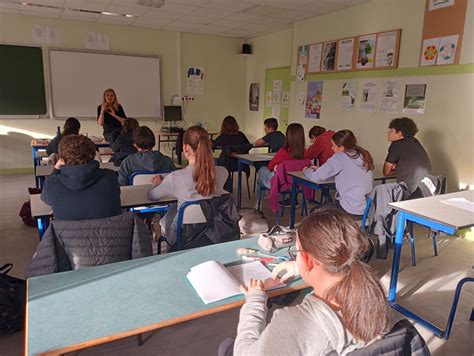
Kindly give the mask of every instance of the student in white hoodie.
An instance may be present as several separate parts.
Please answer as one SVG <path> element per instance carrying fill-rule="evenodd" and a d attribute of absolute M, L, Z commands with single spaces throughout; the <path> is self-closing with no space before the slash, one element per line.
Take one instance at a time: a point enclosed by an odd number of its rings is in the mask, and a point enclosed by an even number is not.
<path fill-rule="evenodd" d="M 275 278 L 282 271 L 296 267 L 305 283 L 313 288 L 313 292 L 307 295 L 300 304 L 275 311 L 270 323 L 266 322 L 267 300 L 262 281 L 251 280 L 247 287 L 241 286 L 246 301 L 241 310 L 237 336 L 234 346 L 233 354 L 237 356 L 246 355 L 323 355 L 333 354 L 343 355 L 364 346 L 384 333 L 387 329 L 389 312 L 384 290 L 371 267 L 363 263 L 359 259 L 367 249 L 367 242 L 350 216 L 338 209 L 326 207 L 306 217 L 298 227 L 298 236 L 293 254 L 296 261 L 286 262 L 274 271 Z"/>
<path fill-rule="evenodd" d="M 350 214 L 357 219 L 361 218 L 365 208 L 366 202 L 366 195 L 372 191 L 373 187 L 373 173 L 374 165 L 373 160 L 369 152 L 357 145 L 357 141 L 352 131 L 346 129 L 336 132 L 332 138 L 332 148 L 335 153 L 326 163 L 319 167 L 309 167 L 304 170 L 305 176 L 315 182 L 329 180 L 327 179 L 334 177 L 337 192 L 335 205 Z"/>

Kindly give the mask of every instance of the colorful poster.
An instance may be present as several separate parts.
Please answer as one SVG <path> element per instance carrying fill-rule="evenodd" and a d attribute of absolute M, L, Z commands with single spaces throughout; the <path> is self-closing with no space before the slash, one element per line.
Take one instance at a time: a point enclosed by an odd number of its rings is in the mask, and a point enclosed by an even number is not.
<path fill-rule="evenodd" d="M 453 64 L 455 60 L 456 51 L 459 35 L 449 36 L 440 38 L 439 50 L 437 58 L 437 65 Z"/>
<path fill-rule="evenodd" d="M 282 107 L 284 108 L 288 108 L 289 104 L 289 91 L 283 91 L 282 94 Z"/>
<path fill-rule="evenodd" d="M 324 43 L 323 47 L 322 56 L 322 71 L 334 71 L 335 67 L 337 42 L 335 41 L 330 41 L 332 42 L 328 42 Z"/>
<path fill-rule="evenodd" d="M 431 11 L 446 7 L 454 5 L 455 0 L 429 0 L 429 11 Z"/>
<path fill-rule="evenodd" d="M 303 45 L 298 48 L 298 52 L 297 65 L 304 65 L 305 69 L 306 68 L 308 60 L 308 54 L 309 46 L 307 45 Z"/>
<path fill-rule="evenodd" d="M 397 112 L 399 105 L 400 83 L 399 79 L 390 79 L 388 80 L 384 80 L 382 86 L 381 98 L 380 105 L 380 112 Z"/>
<path fill-rule="evenodd" d="M 352 80 L 348 80 L 350 81 L 345 81 L 342 86 L 341 105 L 341 110 L 344 111 L 352 111 L 354 107 L 355 103 L 356 93 L 356 82 Z"/>
<path fill-rule="evenodd" d="M 396 55 L 397 35 L 397 31 L 392 31 L 378 34 L 377 42 L 375 58 L 375 67 L 396 67 Z"/>
<path fill-rule="evenodd" d="M 272 105 L 272 91 L 267 91 L 265 94 L 265 107 L 271 107 Z"/>
<path fill-rule="evenodd" d="M 357 69 L 372 68 L 374 65 L 374 58 L 376 47 L 376 34 L 371 34 L 373 35 L 368 35 L 359 37 L 358 50 L 358 54 L 356 66 Z"/>
<path fill-rule="evenodd" d="M 189 67 L 187 70 L 187 95 L 192 96 L 197 96 L 204 95 L 204 67 Z"/>
<path fill-rule="evenodd" d="M 296 79 L 297 77 L 297 82 L 304 82 L 305 76 L 305 69 L 304 65 L 298 65 L 297 68 Z"/>
<path fill-rule="evenodd" d="M 308 71 L 309 73 L 318 72 L 322 71 L 321 70 L 321 61 L 322 47 L 322 43 L 316 43 L 318 44 L 313 44 L 309 46 L 309 52 Z"/>
<path fill-rule="evenodd" d="M 349 38 L 351 39 L 344 39 L 339 41 L 338 53 L 337 58 L 337 70 L 348 70 L 352 69 L 352 62 L 354 43 L 354 38 Z"/>
<path fill-rule="evenodd" d="M 321 108 L 323 91 L 323 81 L 308 81 L 307 86 L 306 104 L 305 117 L 306 118 L 320 119 Z"/>
<path fill-rule="evenodd" d="M 403 109 L 403 113 L 410 114 L 424 114 L 425 109 L 426 95 L 427 84 L 425 79 L 412 78 L 407 80 L 405 90 L 404 104 Z"/>
<path fill-rule="evenodd" d="M 251 83 L 249 91 L 249 110 L 252 111 L 258 111 L 259 109 L 259 104 L 260 88 L 260 84 L 258 83 Z"/>
<path fill-rule="evenodd" d="M 360 112 L 374 112 L 376 108 L 377 86 L 376 82 L 372 80 L 366 80 L 362 82 L 362 93 L 360 107 Z"/>
<path fill-rule="evenodd" d="M 422 66 L 426 66 L 435 65 L 436 63 L 439 48 L 440 38 L 430 38 L 432 39 L 427 39 L 423 41 L 423 42 L 420 65 Z"/>

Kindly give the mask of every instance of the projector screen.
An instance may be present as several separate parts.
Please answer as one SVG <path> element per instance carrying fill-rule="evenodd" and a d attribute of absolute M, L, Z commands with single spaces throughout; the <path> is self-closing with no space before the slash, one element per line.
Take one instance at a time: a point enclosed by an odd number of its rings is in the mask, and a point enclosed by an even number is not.
<path fill-rule="evenodd" d="M 111 88 L 115 90 L 119 102 L 123 107 L 127 117 L 162 119 L 160 62 L 160 58 L 156 56 L 146 56 L 109 53 L 102 53 L 61 50 L 50 50 L 49 54 L 52 112 L 54 118 L 65 118 L 69 117 L 84 118 L 97 118 L 97 106 L 101 104 L 104 90 Z"/>

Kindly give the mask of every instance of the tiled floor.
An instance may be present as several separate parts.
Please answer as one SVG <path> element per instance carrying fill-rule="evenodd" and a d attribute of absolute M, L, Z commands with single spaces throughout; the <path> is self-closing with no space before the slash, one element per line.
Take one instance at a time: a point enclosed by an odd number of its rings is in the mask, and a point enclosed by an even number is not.
<path fill-rule="evenodd" d="M 404 246 L 399 283 L 399 290 L 404 305 L 409 306 L 415 311 L 444 327 L 449 311 L 456 282 L 464 276 L 474 274 L 471 267 L 474 263 L 474 241 L 465 238 L 439 237 L 439 257 L 434 257 L 431 243 L 425 229 L 416 228 L 417 267 L 412 267 L 410 261 L 409 246 Z M 225 337 L 235 335 L 236 326 L 238 321 L 238 310 L 217 314 L 145 334 L 143 346 L 138 348 L 135 337 L 125 339 L 73 353 L 80 355 L 215 355 L 220 341 Z M 7 262 L 14 263 L 13 275 L 22 277 L 24 269 L 38 242 L 36 229 L 24 225 L 18 215 L 22 203 L 28 199 L 27 186 L 33 186 L 34 181 L 31 175 L 17 175 L 15 176 L 0 176 L 0 214 L 1 218 L 0 237 L 0 264 Z M 460 302 L 450 340 L 446 341 L 438 339 L 421 326 L 417 326 L 428 344 L 433 355 L 474 355 L 474 322 L 469 322 L 469 316 L 474 303 L 474 284 L 465 286 Z M 0 337 L 0 356 L 14 356 L 23 354 L 24 340 L 23 332 Z M 379 273 L 383 283 L 387 288 L 390 275 L 391 258 L 385 261 L 373 261 L 372 265 Z M 266 201 L 264 211 L 273 224 L 273 216 Z M 253 206 L 254 200 L 249 201 L 243 193 L 244 205 Z M 282 222 L 286 223 L 287 215 Z"/>

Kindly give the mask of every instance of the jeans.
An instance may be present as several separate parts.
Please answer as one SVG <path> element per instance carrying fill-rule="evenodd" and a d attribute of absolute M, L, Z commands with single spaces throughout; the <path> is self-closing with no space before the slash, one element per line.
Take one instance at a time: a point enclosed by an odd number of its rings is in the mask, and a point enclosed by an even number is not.
<path fill-rule="evenodd" d="M 258 180 L 257 180 L 259 187 L 263 187 L 269 189 L 270 189 L 271 185 L 270 181 L 271 179 L 275 174 L 275 173 L 271 171 L 265 166 L 259 169 L 258 174 Z"/>

